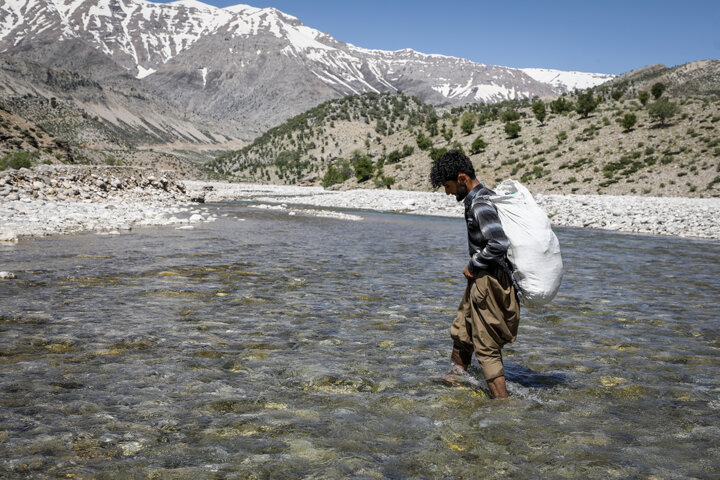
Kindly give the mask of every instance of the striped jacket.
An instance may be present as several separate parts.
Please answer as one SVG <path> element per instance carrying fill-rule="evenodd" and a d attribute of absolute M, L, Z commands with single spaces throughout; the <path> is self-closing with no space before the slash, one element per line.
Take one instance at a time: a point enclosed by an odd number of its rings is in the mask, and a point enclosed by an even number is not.
<path fill-rule="evenodd" d="M 477 276 L 482 270 L 495 269 L 493 267 L 499 266 L 507 270 L 506 255 L 509 244 L 508 239 L 503 229 L 495 207 L 489 199 L 477 198 L 496 194 L 481 183 L 470 191 L 464 200 L 470 259 L 468 266 L 470 273 Z"/>

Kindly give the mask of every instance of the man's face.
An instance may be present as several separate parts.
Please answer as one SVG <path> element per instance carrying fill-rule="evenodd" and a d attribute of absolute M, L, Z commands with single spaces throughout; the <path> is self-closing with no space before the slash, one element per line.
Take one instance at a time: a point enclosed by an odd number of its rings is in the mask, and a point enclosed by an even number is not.
<path fill-rule="evenodd" d="M 468 194 L 468 190 L 465 184 L 457 181 L 447 181 L 442 183 L 444 187 L 446 195 L 454 195 L 458 202 L 462 201 Z"/>

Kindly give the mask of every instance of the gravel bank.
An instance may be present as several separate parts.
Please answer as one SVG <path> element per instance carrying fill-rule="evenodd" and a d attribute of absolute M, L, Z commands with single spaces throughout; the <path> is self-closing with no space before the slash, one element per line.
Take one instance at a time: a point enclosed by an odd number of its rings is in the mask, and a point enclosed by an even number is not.
<path fill-rule="evenodd" d="M 192 223 L 213 221 L 216 217 L 198 203 L 245 199 L 255 199 L 258 207 L 273 205 L 277 209 L 287 210 L 288 214 L 331 215 L 323 211 L 291 208 L 286 205 L 304 205 L 317 207 L 361 209 L 454 217 L 461 217 L 464 209 L 454 199 L 439 192 L 419 192 L 395 190 L 369 190 L 327 191 L 319 187 L 306 187 L 194 181 L 182 181 L 171 172 L 131 167 L 44 166 L 31 170 L 23 169 L 0 172 L 0 242 L 16 242 L 18 237 L 70 233 L 84 231 L 114 234 L 129 230 L 136 225 L 178 225 L 182 228 L 192 228 Z M 706 238 L 720 240 L 720 199 L 708 199 L 583 195 L 537 195 L 538 203 L 550 214 L 554 225 L 603 229 L 628 232 Z M 362 217 L 336 213 L 332 217 L 357 220 Z"/>
<path fill-rule="evenodd" d="M 193 194 L 188 194 L 183 183 L 170 172 L 132 167 L 43 166 L 32 170 L 25 169 L 0 172 L 0 242 L 12 243 L 24 236 L 38 236 L 89 231 L 114 234 L 129 230 L 135 225 L 162 225 L 195 223 L 214 219 L 205 208 L 190 205 Z"/>
<path fill-rule="evenodd" d="M 702 199 L 688 198 L 590 195 L 537 195 L 536 199 L 541 207 L 550 215 L 554 225 L 602 229 L 627 232 L 688 237 L 706 238 L 720 240 L 720 199 Z M 295 187 L 287 186 L 193 182 L 186 182 L 189 189 L 200 190 L 206 185 L 214 187 L 205 198 L 209 201 L 219 201 L 240 198 L 253 198 L 260 202 L 309 205 L 332 208 L 345 208 L 400 212 L 416 214 L 461 217 L 464 209 L 451 197 L 439 192 L 420 192 L 393 190 L 369 190 L 327 191 L 318 187 Z"/>

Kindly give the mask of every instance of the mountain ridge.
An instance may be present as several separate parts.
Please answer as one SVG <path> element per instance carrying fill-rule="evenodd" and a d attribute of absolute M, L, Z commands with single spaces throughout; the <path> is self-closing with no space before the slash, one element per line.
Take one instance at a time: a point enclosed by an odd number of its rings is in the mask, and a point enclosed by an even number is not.
<path fill-rule="evenodd" d="M 579 85 L 592 85 L 611 79 L 611 75 L 543 70 L 546 76 L 563 77 L 562 81 L 537 81 L 537 71 L 489 65 L 449 56 L 421 53 L 411 49 L 392 51 L 366 49 L 344 42 L 303 24 L 299 19 L 273 8 L 257 8 L 242 4 L 223 8 L 215 7 L 192 0 L 158 4 L 142 0 L 8 0 L 0 10 L 0 50 L 12 55 L 21 54 L 41 63 L 60 68 L 72 64 L 72 69 L 83 71 L 86 67 L 94 79 L 104 75 L 103 81 L 123 82 L 126 75 L 136 76 L 147 90 L 177 107 L 207 116 L 244 122 L 249 129 L 258 133 L 326 100 L 351 94 L 403 91 L 435 105 L 452 105 L 561 94 Z M 66 55 L 63 50 L 66 41 L 81 55 Z M 102 69 L 93 69 L 95 63 L 102 63 Z M 91 48 L 103 55 L 93 56 Z"/>

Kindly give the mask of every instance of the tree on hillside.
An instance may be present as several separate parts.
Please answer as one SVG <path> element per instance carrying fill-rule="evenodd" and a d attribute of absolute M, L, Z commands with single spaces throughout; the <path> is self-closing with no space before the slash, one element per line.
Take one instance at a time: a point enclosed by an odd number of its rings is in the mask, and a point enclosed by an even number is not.
<path fill-rule="evenodd" d="M 422 133 L 419 133 L 417 137 L 416 138 L 416 142 L 419 148 L 424 151 L 427 150 L 432 147 L 432 141 L 428 138 Z"/>
<path fill-rule="evenodd" d="M 515 122 L 507 122 L 505 125 L 504 129 L 505 133 L 511 138 L 517 138 L 521 129 L 521 128 L 519 124 Z"/>
<path fill-rule="evenodd" d="M 633 113 L 628 113 L 624 115 L 624 116 L 620 121 L 621 125 L 622 125 L 626 132 L 629 132 L 636 123 L 637 122 L 637 118 L 635 114 Z"/>
<path fill-rule="evenodd" d="M 642 105 L 646 107 L 647 102 L 648 102 L 650 94 L 646 91 L 640 91 L 638 94 L 638 98 Z"/>
<path fill-rule="evenodd" d="M 576 111 L 580 114 L 586 119 L 590 113 L 595 110 L 599 102 L 598 100 L 594 98 L 592 91 L 588 91 L 578 95 L 577 103 L 576 107 Z"/>
<path fill-rule="evenodd" d="M 464 114 L 461 118 L 461 130 L 467 135 L 471 134 L 475 126 L 476 120 L 475 115 L 471 112 Z"/>
<path fill-rule="evenodd" d="M 439 132 L 438 129 L 438 116 L 433 112 L 427 116 L 425 125 L 428 132 L 431 137 L 437 136 Z"/>
<path fill-rule="evenodd" d="M 651 92 L 655 100 L 659 99 L 662 95 L 666 89 L 666 85 L 660 82 L 656 82 L 658 83 L 653 84 L 651 88 Z"/>
<path fill-rule="evenodd" d="M 353 173 L 348 160 L 342 159 L 338 159 L 335 165 L 330 165 L 325 174 L 322 181 L 322 186 L 326 188 L 332 185 L 343 182 L 349 178 Z"/>
<path fill-rule="evenodd" d="M 616 89 L 612 91 L 611 96 L 615 101 L 619 100 L 622 96 L 623 95 L 623 91 L 619 89 Z"/>
<path fill-rule="evenodd" d="M 371 178 L 374 170 L 374 166 L 371 160 L 366 156 L 362 156 L 353 162 L 353 166 L 355 171 L 355 175 L 359 182 L 363 182 Z"/>
<path fill-rule="evenodd" d="M 659 120 L 660 120 L 662 126 L 664 126 L 668 120 L 680 112 L 680 108 L 677 104 L 670 102 L 667 98 L 663 97 L 652 103 L 648 107 L 648 112 L 650 116 Z"/>
<path fill-rule="evenodd" d="M 550 103 L 550 107 L 553 114 L 561 114 L 565 112 L 569 112 L 573 110 L 573 104 L 569 101 L 563 97 L 561 97 Z"/>
<path fill-rule="evenodd" d="M 477 136 L 472 143 L 470 151 L 474 154 L 480 153 L 482 151 L 486 148 L 488 144 L 487 143 L 481 136 Z"/>
<path fill-rule="evenodd" d="M 546 117 L 546 106 L 544 102 L 538 100 L 532 104 L 532 110 L 536 118 L 540 123 L 542 125 Z"/>
<path fill-rule="evenodd" d="M 449 143 L 453 136 L 453 132 L 452 129 L 448 128 L 448 129 L 443 131 L 443 138 Z"/>
<path fill-rule="evenodd" d="M 510 108 L 502 112 L 502 121 L 506 122 L 510 122 L 515 121 L 520 119 L 520 113 L 515 110 L 511 108 Z"/>

